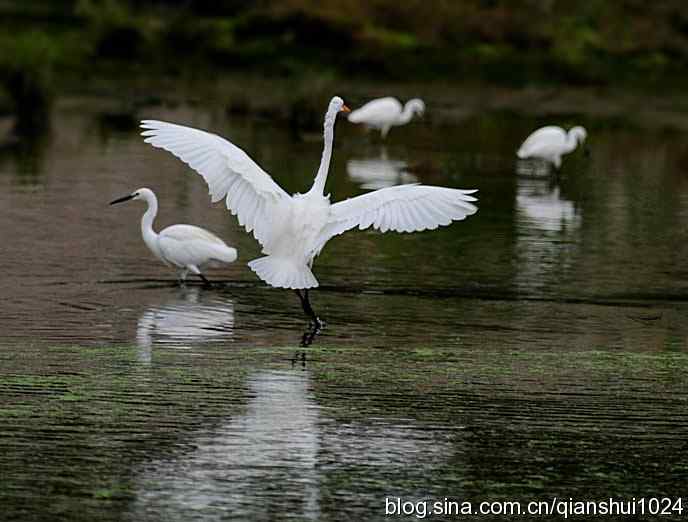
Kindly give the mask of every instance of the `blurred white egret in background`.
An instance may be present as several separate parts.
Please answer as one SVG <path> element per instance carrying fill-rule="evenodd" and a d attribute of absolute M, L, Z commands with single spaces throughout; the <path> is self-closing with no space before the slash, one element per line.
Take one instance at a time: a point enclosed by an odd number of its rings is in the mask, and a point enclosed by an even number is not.
<path fill-rule="evenodd" d="M 130 194 L 112 201 L 111 205 L 131 200 L 145 200 L 148 207 L 141 220 L 141 230 L 144 242 L 155 256 L 167 265 L 176 267 L 179 271 L 179 278 L 184 282 L 188 272 L 198 275 L 206 285 L 210 283 L 201 272 L 201 267 L 212 262 L 232 263 L 237 257 L 236 249 L 228 246 L 219 238 L 210 232 L 199 227 L 184 224 L 172 225 L 157 233 L 153 229 L 153 223 L 158 211 L 158 202 L 155 193 L 147 188 L 140 188 Z"/>
<path fill-rule="evenodd" d="M 329 104 L 324 123 L 324 148 L 319 168 L 312 187 L 307 193 L 290 195 L 286 192 L 242 150 L 219 136 L 188 127 L 152 120 L 142 122 L 147 143 L 169 151 L 196 170 L 207 182 L 213 202 L 225 198 L 228 209 L 238 217 L 239 223 L 251 232 L 261 245 L 265 256 L 249 262 L 249 267 L 270 286 L 296 290 L 305 313 L 311 318 L 315 329 L 319 330 L 322 324 L 309 303 L 308 289 L 317 287 L 318 283 L 311 270 L 314 259 L 330 239 L 348 230 L 373 227 L 383 232 L 391 231 L 410 232 L 436 228 L 476 213 L 477 209 L 470 194 L 476 191 L 421 185 L 405 185 L 386 188 L 332 204 L 329 195 L 324 195 L 332 151 L 335 121 L 338 113 L 350 111 L 341 98 L 333 97 Z"/>
<path fill-rule="evenodd" d="M 403 108 L 401 102 L 393 97 L 385 97 L 370 101 L 349 114 L 348 119 L 351 123 L 362 124 L 369 128 L 380 130 L 382 137 L 385 138 L 392 126 L 400 126 L 409 123 L 415 114 L 422 116 L 425 110 L 425 104 L 421 99 L 415 98 L 407 101 Z"/>
<path fill-rule="evenodd" d="M 517 155 L 519 159 L 536 158 L 551 162 L 558 170 L 561 165 L 561 157 L 575 150 L 578 145 L 583 143 L 587 137 L 587 131 L 582 126 L 576 126 L 572 128 L 567 132 L 563 128 L 556 126 L 546 126 L 538 129 L 529 135 L 517 151 Z"/>

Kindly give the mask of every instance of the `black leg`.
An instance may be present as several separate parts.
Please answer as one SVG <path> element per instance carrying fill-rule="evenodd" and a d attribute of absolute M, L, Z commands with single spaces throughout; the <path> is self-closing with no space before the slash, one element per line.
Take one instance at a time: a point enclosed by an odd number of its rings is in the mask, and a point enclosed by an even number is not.
<path fill-rule="evenodd" d="M 303 295 L 300 289 L 296 289 L 295 292 L 299 299 L 304 312 L 310 319 L 318 318 L 313 310 L 308 297 L 308 290 L 304 290 Z"/>
<path fill-rule="evenodd" d="M 295 289 L 294 291 L 298 297 L 301 304 L 305 312 L 305 309 L 304 300 L 300 290 L 299 289 Z"/>
<path fill-rule="evenodd" d="M 199 274 L 198 274 L 201 279 L 206 287 L 208 287 L 212 286 L 210 282 L 203 274 L 199 272 Z"/>
<path fill-rule="evenodd" d="M 309 328 L 303 333 L 300 344 L 303 347 L 310 346 L 315 338 L 321 331 L 325 324 L 316 314 L 312 307 L 309 299 L 308 290 L 304 290 L 303 293 L 298 288 L 295 292 L 299 298 L 304 312 L 309 317 L 310 321 Z"/>
<path fill-rule="evenodd" d="M 303 296 L 301 297 L 300 291 L 297 291 L 299 296 L 300 296 L 303 309 L 306 314 L 311 320 L 312 325 L 318 330 L 325 326 L 324 322 L 320 319 L 312 307 L 309 298 L 309 290 L 305 289 L 303 292 Z"/>
<path fill-rule="evenodd" d="M 314 320 L 316 320 L 317 316 L 311 305 L 309 298 L 309 292 L 307 288 L 305 291 L 304 289 L 303 307 L 306 314 Z"/>

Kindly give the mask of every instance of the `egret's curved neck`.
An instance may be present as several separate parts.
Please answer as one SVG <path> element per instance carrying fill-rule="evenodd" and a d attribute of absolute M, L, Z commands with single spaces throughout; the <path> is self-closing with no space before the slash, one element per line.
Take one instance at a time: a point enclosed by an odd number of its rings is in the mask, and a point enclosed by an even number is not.
<path fill-rule="evenodd" d="M 330 165 L 334 134 L 334 128 L 337 112 L 329 113 L 326 114 L 324 125 L 324 145 L 320 165 L 312 187 L 308 193 L 317 193 L 323 195 Z"/>
<path fill-rule="evenodd" d="M 153 229 L 153 223 L 158 211 L 158 204 L 156 196 L 153 194 L 147 194 L 145 197 L 148 207 L 141 220 L 141 230 L 144 241 L 150 246 L 150 242 L 155 242 L 157 239 L 157 234 Z"/>
<path fill-rule="evenodd" d="M 404 125 L 410 122 L 414 115 L 415 109 L 415 104 L 409 100 L 405 105 L 403 110 L 397 119 L 396 124 L 399 125 Z"/>
<path fill-rule="evenodd" d="M 578 146 L 578 142 L 579 138 L 578 134 L 569 130 L 567 133 L 565 147 L 567 153 L 573 151 Z"/>

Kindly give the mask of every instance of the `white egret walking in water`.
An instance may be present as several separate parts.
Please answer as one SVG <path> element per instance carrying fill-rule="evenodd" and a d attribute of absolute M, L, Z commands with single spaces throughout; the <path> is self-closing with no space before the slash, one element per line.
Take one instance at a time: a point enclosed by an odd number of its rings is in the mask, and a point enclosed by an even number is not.
<path fill-rule="evenodd" d="M 196 170 L 207 182 L 213 203 L 224 198 L 228 209 L 237 216 L 240 224 L 253 234 L 262 247 L 265 256 L 249 261 L 249 267 L 270 286 L 295 290 L 307 315 L 318 330 L 322 323 L 309 303 L 308 290 L 319 285 L 311 270 L 314 259 L 331 238 L 353 228 L 365 229 L 371 226 L 381 231 L 411 232 L 437 228 L 475 213 L 477 209 L 470 194 L 476 191 L 421 185 L 405 185 L 386 188 L 332 204 L 324 193 L 332 152 L 335 121 L 338 113 L 349 111 L 340 97 L 333 97 L 324 119 L 324 147 L 320 164 L 313 184 L 308 193 L 289 195 L 242 150 L 223 138 L 200 130 L 160 121 L 144 120 L 142 126 L 147 143 L 169 151 Z"/>
<path fill-rule="evenodd" d="M 587 131 L 581 126 L 576 126 L 572 128 L 567 132 L 563 128 L 556 126 L 546 126 L 538 129 L 529 135 L 517 151 L 517 155 L 519 159 L 536 158 L 550 162 L 558 169 L 561 165 L 561 156 L 569 153 L 576 149 L 578 145 L 583 143 L 587 137 Z"/>
<path fill-rule="evenodd" d="M 386 97 L 372 100 L 349 114 L 348 120 L 353 123 L 362 124 L 369 128 L 380 130 L 383 139 L 385 138 L 391 127 L 404 125 L 410 122 L 415 114 L 422 116 L 425 110 L 425 104 L 421 99 L 415 98 L 408 101 L 403 107 L 400 101 L 393 97 Z"/>
<path fill-rule="evenodd" d="M 140 188 L 130 194 L 112 201 L 111 205 L 131 200 L 145 200 L 148 207 L 141 220 L 141 230 L 144 242 L 155 256 L 167 265 L 178 268 L 181 281 L 185 281 L 188 272 L 198 275 L 206 285 L 210 283 L 200 270 L 203 266 L 212 262 L 232 263 L 237 257 L 236 249 L 228 246 L 219 238 L 207 230 L 191 225 L 181 224 L 169 226 L 158 233 L 154 231 L 152 226 L 158 211 L 158 202 L 155 193 L 147 188 Z"/>

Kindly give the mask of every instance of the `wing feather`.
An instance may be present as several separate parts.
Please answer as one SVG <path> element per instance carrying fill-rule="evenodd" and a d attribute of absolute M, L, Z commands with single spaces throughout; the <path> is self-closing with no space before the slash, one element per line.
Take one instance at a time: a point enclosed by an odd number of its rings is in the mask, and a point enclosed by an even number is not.
<path fill-rule="evenodd" d="M 224 255 L 216 249 L 226 249 L 227 245 L 224 241 L 210 231 L 192 225 L 178 224 L 163 229 L 158 235 L 158 246 L 165 261 L 177 266 L 185 266 L 189 264 L 199 264 L 212 258 L 221 260 Z"/>
<path fill-rule="evenodd" d="M 470 195 L 477 191 L 422 185 L 395 185 L 336 203 L 330 209 L 330 218 L 319 239 L 320 249 L 330 238 L 356 227 L 362 230 L 372 227 L 381 231 L 413 232 L 436 228 L 467 217 L 477 212 L 477 208 L 473 203 L 477 199 Z"/>
<path fill-rule="evenodd" d="M 141 125 L 146 144 L 169 151 L 201 175 L 207 183 L 212 202 L 216 202 L 224 198 L 228 209 L 249 232 L 253 231 L 254 236 L 263 246 L 266 242 L 270 227 L 265 225 L 270 223 L 273 207 L 292 198 L 259 166 L 240 148 L 219 136 L 197 129 L 155 120 L 142 120 Z"/>

